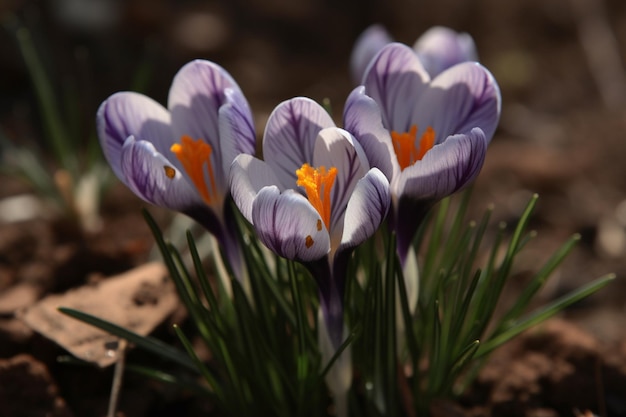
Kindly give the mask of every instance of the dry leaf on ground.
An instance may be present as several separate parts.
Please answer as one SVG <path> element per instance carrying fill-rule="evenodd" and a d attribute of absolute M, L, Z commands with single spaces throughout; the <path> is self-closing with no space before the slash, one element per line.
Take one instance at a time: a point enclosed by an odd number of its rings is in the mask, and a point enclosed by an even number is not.
<path fill-rule="evenodd" d="M 172 282 L 168 279 L 166 268 L 160 263 L 151 263 L 139 267 L 120 275 L 106 279 L 95 285 L 86 285 L 61 295 L 51 295 L 20 312 L 18 316 L 31 328 L 57 343 L 78 358 L 95 363 L 104 368 L 117 360 L 116 352 L 119 342 L 119 338 L 94 327 L 62 314 L 58 311 L 58 307 L 67 307 L 87 313 L 116 324 L 141 335 L 147 335 L 168 316 L 173 312 L 177 305 L 178 301 Z"/>

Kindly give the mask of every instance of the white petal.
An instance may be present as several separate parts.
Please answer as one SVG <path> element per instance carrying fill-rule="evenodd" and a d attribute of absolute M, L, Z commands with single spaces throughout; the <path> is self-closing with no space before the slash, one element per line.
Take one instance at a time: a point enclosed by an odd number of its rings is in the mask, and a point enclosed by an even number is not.
<path fill-rule="evenodd" d="M 501 101 L 499 88 L 493 76 L 483 67 L 479 63 L 467 62 L 452 67 L 442 73 L 434 79 L 427 90 L 420 96 L 416 98 L 417 102 L 413 119 L 421 133 L 430 125 L 435 131 L 436 137 L 436 143 L 441 143 L 447 136 L 459 133 L 468 133 L 472 128 L 479 127 L 485 134 L 487 141 L 491 139 L 499 121 Z"/>
<path fill-rule="evenodd" d="M 278 188 L 273 185 L 260 190 L 253 204 L 252 213 L 253 225 L 261 241 L 271 250 L 280 256 L 302 262 L 309 262 L 321 259 L 330 252 L 330 240 L 329 235 L 318 212 L 311 205 L 306 198 L 292 190 L 288 190 L 281 194 Z"/>
<path fill-rule="evenodd" d="M 364 84 L 366 88 L 366 94 L 371 97 L 379 104 L 383 117 L 383 123 L 387 129 L 402 132 L 407 132 L 413 123 L 413 113 L 416 97 L 419 97 L 426 88 L 431 79 L 412 49 L 405 45 L 398 43 L 393 43 L 384 47 L 370 64 L 364 77 Z"/>
<path fill-rule="evenodd" d="M 222 169 L 219 174 L 223 176 L 225 182 L 228 180 L 228 172 L 232 162 L 238 155 L 243 153 L 254 155 L 256 148 L 256 135 L 251 112 L 244 97 L 235 90 L 228 88 L 225 92 L 226 103 L 219 110 L 219 125 L 220 145 Z"/>
<path fill-rule="evenodd" d="M 131 136 L 126 141 L 121 151 L 121 169 L 126 183 L 131 190 L 143 199 L 155 205 L 183 212 L 192 207 L 204 205 L 197 192 L 187 181 L 168 159 L 156 150 L 152 143 L 145 141 L 137 141 Z"/>
<path fill-rule="evenodd" d="M 382 115 L 378 104 L 370 97 L 365 94 L 365 88 L 361 86 L 354 89 L 348 98 L 344 110 L 344 128 L 354 136 L 363 149 L 371 166 L 379 168 L 390 181 L 395 176 L 399 174 L 400 170 L 392 143 L 391 137 L 388 130 L 384 128 L 382 121 Z"/>
<path fill-rule="evenodd" d="M 252 224 L 252 208 L 253 202 L 260 190 L 267 186 L 274 185 L 278 186 L 279 190 L 283 189 L 279 184 L 278 180 L 272 169 L 264 162 L 248 154 L 240 154 L 234 161 L 231 167 L 230 174 L 230 188 L 231 194 L 235 203 L 245 218 Z"/>
<path fill-rule="evenodd" d="M 241 119 L 251 123 L 251 116 L 247 102 L 236 82 L 224 68 L 212 62 L 198 59 L 190 62 L 181 68 L 174 78 L 169 92 L 168 103 L 172 119 L 172 127 L 176 141 L 179 142 L 182 136 L 189 136 L 194 140 L 201 139 L 211 146 L 212 152 L 210 158 L 216 185 L 219 190 L 225 189 L 228 177 L 226 173 L 233 159 L 223 161 L 222 140 L 219 129 L 219 111 L 222 106 L 237 104 L 237 109 L 243 114 Z M 228 152 L 228 157 L 232 157 L 232 152 Z M 230 100 L 227 94 L 231 95 Z M 227 139 L 232 140 L 233 136 Z"/>
<path fill-rule="evenodd" d="M 359 180 L 367 173 L 369 166 L 365 153 L 349 132 L 339 128 L 328 128 L 321 131 L 316 141 L 313 162 L 315 168 L 323 166 L 329 169 L 334 166 L 338 171 L 331 192 L 331 208 L 330 227 L 331 239 L 335 242 L 335 236 L 339 241 L 343 227 L 343 219 L 348 202 Z"/>
<path fill-rule="evenodd" d="M 385 219 L 391 203 L 391 195 L 389 187 L 389 183 L 381 171 L 376 168 L 372 168 L 358 183 L 348 203 L 345 217 L 343 233 L 341 240 L 340 252 L 354 247 L 360 244 L 373 235 Z"/>
<path fill-rule="evenodd" d="M 133 92 L 119 92 L 111 96 L 101 104 L 97 112 L 97 129 L 99 138 L 105 157 L 117 176 L 122 179 L 120 160 L 121 149 L 128 137 L 133 136 L 139 140 L 144 140 L 153 143 L 157 151 L 161 153 L 168 151 L 173 141 L 173 135 L 171 129 L 169 112 L 157 102 L 147 96 Z"/>
<path fill-rule="evenodd" d="M 219 150 L 218 112 L 220 107 L 226 103 L 225 90 L 230 89 L 243 96 L 238 85 L 228 72 L 218 65 L 212 62 L 204 60 L 194 60 L 182 67 L 174 77 L 168 99 L 168 107 L 172 115 L 172 122 L 175 136 L 177 140 L 184 135 L 188 135 L 194 139 L 202 139 L 211 145 L 214 151 Z"/>
<path fill-rule="evenodd" d="M 314 101 L 303 97 L 297 97 L 280 103 L 270 115 L 265 130 L 263 142 L 263 153 L 265 161 L 272 167 L 283 185 L 288 188 L 295 188 L 297 178 L 295 172 L 305 163 L 312 163 L 314 144 L 318 134 L 323 128 L 336 126 L 324 108 Z"/>
<path fill-rule="evenodd" d="M 392 185 L 397 194 L 416 200 L 424 200 L 436 201 L 461 189 L 476 177 L 482 167 L 486 153 L 487 141 L 481 129 L 474 129 L 466 135 L 460 134 L 449 137 L 441 144 L 437 145 L 427 152 L 423 159 L 406 168 L 401 174 L 397 183 Z"/>

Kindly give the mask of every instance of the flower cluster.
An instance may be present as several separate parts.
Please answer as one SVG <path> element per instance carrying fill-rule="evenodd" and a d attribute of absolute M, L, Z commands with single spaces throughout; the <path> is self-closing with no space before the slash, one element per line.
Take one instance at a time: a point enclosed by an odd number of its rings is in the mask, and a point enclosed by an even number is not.
<path fill-rule="evenodd" d="M 478 60 L 478 56 L 474 42 L 471 36 L 466 33 L 459 33 L 449 28 L 441 26 L 434 26 L 425 32 L 417 39 L 412 48 L 414 52 L 420 59 L 424 68 L 430 76 L 434 77 L 449 68 L 459 63 Z M 350 58 L 351 75 L 354 82 L 360 84 L 369 63 L 384 46 L 394 41 L 388 31 L 381 24 L 374 24 L 367 28 L 357 39 Z"/>
<path fill-rule="evenodd" d="M 256 137 L 251 110 L 238 84 L 223 68 L 209 61 L 197 60 L 186 64 L 175 76 L 169 94 L 167 109 L 149 97 L 133 92 L 118 92 L 103 102 L 97 112 L 97 129 L 104 155 L 118 178 L 140 197 L 150 203 L 184 213 L 198 222 L 214 235 L 225 250 L 228 260 L 236 275 L 243 276 L 243 265 L 234 230 L 233 211 L 227 203 L 229 167 L 236 156 L 243 153 L 251 154 L 255 152 Z"/>
<path fill-rule="evenodd" d="M 240 242 L 235 232 L 233 207 L 237 207 L 264 245 L 279 256 L 299 262 L 309 270 L 317 285 L 320 303 L 320 350 L 327 363 L 346 338 L 344 322 L 344 297 L 352 251 L 375 233 L 385 221 L 397 237 L 397 253 L 404 266 L 415 232 L 429 209 L 439 200 L 463 188 L 478 175 L 499 119 L 501 98 L 497 84 L 487 69 L 475 62 L 461 62 L 472 58 L 473 44 L 465 38 L 457 43 L 465 58 L 428 58 L 435 41 L 423 40 L 414 49 L 388 40 L 380 30 L 375 28 L 373 45 L 357 47 L 354 70 L 361 82 L 351 93 L 344 107 L 342 127 L 338 127 L 324 108 L 309 98 L 297 97 L 279 104 L 270 115 L 262 139 L 263 160 L 254 156 L 256 137 L 251 110 L 238 85 L 224 69 L 209 61 L 197 60 L 185 65 L 174 78 L 166 109 L 148 97 L 130 92 L 115 93 L 102 104 L 97 115 L 99 137 L 106 157 L 116 175 L 143 200 L 187 214 L 207 228 L 220 243 L 236 277 L 254 279 L 254 271 L 245 271 Z M 337 397 L 346 394 L 351 382 L 349 351 L 338 359 L 327 383 Z M 455 48 L 445 47 L 449 55 L 460 55 Z"/>

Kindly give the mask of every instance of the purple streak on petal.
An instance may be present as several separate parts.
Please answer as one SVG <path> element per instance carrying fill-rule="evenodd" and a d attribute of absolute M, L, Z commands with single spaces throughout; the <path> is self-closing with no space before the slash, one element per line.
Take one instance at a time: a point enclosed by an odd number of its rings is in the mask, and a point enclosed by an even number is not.
<path fill-rule="evenodd" d="M 165 108 L 147 96 L 132 92 L 121 92 L 112 95 L 99 106 L 96 119 L 98 136 L 105 156 L 118 178 L 124 180 L 121 170 L 120 154 L 123 145 L 127 138 L 131 136 L 151 142 L 159 152 L 163 153 L 171 145 L 173 137 L 170 126 L 170 116 Z"/>
<path fill-rule="evenodd" d="M 380 105 L 384 125 L 387 129 L 402 132 L 407 132 L 413 122 L 412 117 L 416 98 L 422 94 L 430 79 L 427 73 L 412 49 L 405 45 L 397 43 L 392 43 L 383 48 L 370 64 L 364 77 L 364 84 L 366 88 L 366 94 L 374 99 Z"/>
<path fill-rule="evenodd" d="M 484 67 L 477 63 L 466 62 L 457 65 L 445 71 L 433 80 L 430 86 L 418 100 L 413 118 L 421 131 L 430 125 L 436 132 L 436 143 L 440 143 L 450 135 L 458 133 L 468 133 L 472 128 L 477 127 L 482 129 L 489 141 L 496 129 L 500 114 L 501 98 L 499 88 L 492 75 Z"/>
<path fill-rule="evenodd" d="M 248 107 L 243 94 L 235 81 L 226 70 L 213 62 L 202 60 L 194 60 L 181 68 L 174 78 L 169 92 L 168 105 L 172 118 L 172 127 L 176 143 L 184 135 L 189 135 L 193 140 L 200 139 L 205 141 L 212 147 L 211 162 L 214 172 L 219 179 L 218 188 L 225 188 L 227 178 L 223 174 L 232 161 L 222 161 L 222 155 L 221 142 L 219 134 L 219 108 L 227 102 L 225 91 L 229 89 L 235 96 L 239 95 L 238 105 L 242 105 L 241 109 Z"/>
<path fill-rule="evenodd" d="M 323 128 L 335 126 L 333 121 L 324 108 L 314 101 L 303 97 L 298 97 L 283 102 L 276 107 L 269 117 L 264 134 L 263 145 L 263 155 L 265 160 L 273 169 L 284 187 L 289 188 L 295 188 L 297 179 L 295 171 L 301 167 L 303 163 L 312 163 L 314 145 L 318 134 Z"/>
<path fill-rule="evenodd" d="M 220 117 L 224 116 L 229 118 L 226 120 L 229 122 L 225 127 L 225 132 L 232 135 L 230 138 L 234 144 L 235 156 L 224 159 L 232 161 L 234 157 L 241 153 L 252 154 L 256 153 L 256 133 L 254 125 L 253 116 L 245 97 L 236 90 L 229 88 L 225 90 L 226 103 L 220 109 Z M 222 142 L 227 141 L 228 138 L 222 138 Z"/>
<path fill-rule="evenodd" d="M 459 33 L 449 28 L 440 26 L 435 26 L 423 33 L 413 46 L 413 48 L 432 78 L 452 66 L 462 62 L 478 60 L 475 44 L 471 36 L 466 33 Z"/>
<path fill-rule="evenodd" d="M 399 177 L 396 190 L 398 195 L 405 195 L 415 199 L 436 201 L 459 190 L 476 177 L 481 169 L 486 155 L 487 141 L 481 129 L 476 128 L 467 134 L 460 134 L 451 136 L 443 143 L 435 146 L 427 153 L 422 160 L 405 169 Z"/>
<path fill-rule="evenodd" d="M 344 227 L 340 245 L 333 260 L 333 273 L 337 287 L 343 290 L 345 282 L 348 263 L 353 249 L 374 234 L 384 220 L 391 204 L 391 195 L 388 181 L 381 171 L 373 167 L 358 183 L 347 205 Z"/>
<path fill-rule="evenodd" d="M 261 189 L 267 186 L 274 185 L 278 186 L 279 182 L 271 167 L 263 161 L 247 154 L 240 154 L 234 161 L 231 167 L 230 174 L 230 192 L 235 203 L 245 218 L 251 223 L 253 223 L 252 214 L 252 207 L 254 200 Z M 282 187 L 277 188 L 282 191 Z"/>
<path fill-rule="evenodd" d="M 331 193 L 331 205 L 330 234 L 333 241 L 340 238 L 342 234 L 345 211 L 349 200 L 359 180 L 367 173 L 369 166 L 365 153 L 349 132 L 342 129 L 333 127 L 324 129 L 320 132 L 315 144 L 313 159 L 313 167 L 325 166 L 328 170 L 332 167 L 337 168 L 337 173 Z"/>
<path fill-rule="evenodd" d="M 226 98 L 226 102 L 219 110 L 219 124 L 220 138 L 223 166 L 224 172 L 219 173 L 223 179 L 224 185 L 228 180 L 228 171 L 233 160 L 240 154 L 255 154 L 256 134 L 250 110 L 244 97 L 234 90 L 230 89 L 226 89 L 225 94 Z"/>
<path fill-rule="evenodd" d="M 175 136 L 178 138 L 183 135 L 188 135 L 195 139 L 201 138 L 211 145 L 215 150 L 218 146 L 218 109 L 226 102 L 225 89 L 232 89 L 234 93 L 244 96 L 237 84 L 227 71 L 218 65 L 209 61 L 201 60 L 194 60 L 181 68 L 173 80 L 168 99 L 168 107 L 172 114 L 172 122 Z"/>
<path fill-rule="evenodd" d="M 170 179 L 166 174 L 166 167 L 173 167 L 172 163 L 155 149 L 154 145 L 150 142 L 138 140 L 131 136 L 125 142 L 120 155 L 120 166 L 125 182 L 132 191 L 146 201 L 158 206 L 165 207 L 177 211 L 184 212 L 191 207 L 200 206 L 205 206 L 195 190 L 187 181 L 180 171 L 175 170 L 175 175 Z"/>
<path fill-rule="evenodd" d="M 330 241 L 328 232 L 321 221 L 319 214 L 311 205 L 306 198 L 292 190 L 288 190 L 281 194 L 278 188 L 273 185 L 260 190 L 253 204 L 252 211 L 253 224 L 259 238 L 268 248 L 280 256 L 302 262 L 309 262 L 320 259 L 325 258 L 330 250 Z M 318 224 L 323 226 L 318 230 Z"/>
<path fill-rule="evenodd" d="M 371 166 L 377 167 L 384 173 L 389 181 L 401 171 L 399 167 L 389 132 L 383 127 L 380 109 L 374 100 L 365 94 L 365 89 L 362 85 L 353 90 L 347 100 L 344 110 L 344 128 L 351 133 L 355 137 L 362 147 Z"/>
<path fill-rule="evenodd" d="M 350 249 L 356 247 L 374 234 L 385 218 L 389 209 L 391 202 L 391 195 L 388 181 L 381 171 L 376 168 L 372 168 L 358 183 L 347 205 L 343 234 L 338 252 Z"/>
<path fill-rule="evenodd" d="M 350 68 L 353 84 L 362 84 L 363 76 L 370 62 L 383 47 L 394 41 L 383 25 L 375 24 L 369 27 L 364 31 L 360 35 L 355 42 L 350 59 Z"/>
<path fill-rule="evenodd" d="M 422 160 L 407 168 L 401 174 L 397 183 L 393 185 L 399 201 L 393 221 L 393 225 L 398 237 L 398 251 L 403 262 L 406 256 L 406 251 L 426 211 L 435 203 L 441 199 L 461 189 L 471 182 L 479 173 L 484 161 L 487 147 L 487 141 L 481 129 L 476 128 L 466 135 L 460 134 L 450 137 L 443 143 L 435 146 L 426 154 Z"/>
<path fill-rule="evenodd" d="M 217 238 L 225 249 L 231 263 L 235 262 L 240 255 L 237 247 L 234 247 L 237 243 L 224 227 L 214 211 L 209 208 L 199 197 L 195 188 L 191 186 L 183 175 L 164 156 L 157 152 L 154 146 L 146 141 L 137 141 L 131 135 L 124 145 L 121 152 L 121 168 L 127 184 L 132 191 L 144 200 L 157 206 L 163 207 L 186 214 L 204 227 Z M 170 167 L 176 171 L 173 178 L 167 177 L 165 167 Z M 232 269 L 239 268 L 238 273 L 241 274 L 241 260 Z"/>
<path fill-rule="evenodd" d="M 501 93 L 498 85 L 494 77 L 487 69 L 476 63 L 474 66 L 481 69 L 475 77 L 479 79 L 472 83 L 472 87 L 476 87 L 474 91 L 475 100 L 473 109 L 469 113 L 468 118 L 457 128 L 457 132 L 466 132 L 475 127 L 479 128 L 483 131 L 488 142 L 490 142 L 494 134 L 498 124 L 501 112 Z M 464 64 L 468 66 L 473 64 Z"/>

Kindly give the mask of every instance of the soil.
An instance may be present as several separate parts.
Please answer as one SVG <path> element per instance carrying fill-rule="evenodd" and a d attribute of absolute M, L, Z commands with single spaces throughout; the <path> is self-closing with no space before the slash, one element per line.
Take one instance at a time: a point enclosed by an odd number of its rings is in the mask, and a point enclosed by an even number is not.
<path fill-rule="evenodd" d="M 474 384 L 458 402 L 433 405 L 432 416 L 626 416 L 626 333 L 624 325 L 626 255 L 626 70 L 626 3 L 622 0 L 433 1 L 281 0 L 191 1 L 141 0 L 92 2 L 109 6 L 93 16 L 74 9 L 76 2 L 13 0 L 0 4 L 0 20 L 16 16 L 32 31 L 45 70 L 54 81 L 53 91 L 74 102 L 74 111 L 65 117 L 82 143 L 94 139 L 94 114 L 100 102 L 113 92 L 125 89 L 140 90 L 165 103 L 172 75 L 188 60 L 199 57 L 214 60 L 229 70 L 245 92 L 256 115 L 259 135 L 272 108 L 283 100 L 301 94 L 320 101 L 328 97 L 339 121 L 342 104 L 352 87 L 348 72 L 348 57 L 354 39 L 369 23 L 384 23 L 397 40 L 410 44 L 427 28 L 438 23 L 471 33 L 477 44 L 481 62 L 493 72 L 503 92 L 502 122 L 491 144 L 483 171 L 476 182 L 469 214 L 477 218 L 489 204 L 494 204 L 493 222 L 515 222 L 532 192 L 541 196 L 531 224 L 539 234 L 520 257 L 503 302 L 517 294 L 532 271 L 575 232 L 581 235 L 580 243 L 538 297 L 542 304 L 611 271 L 619 277 L 607 288 L 497 350 Z M 20 315 L 44 298 L 87 287 L 97 288 L 111 277 L 145 264 L 151 259 L 153 240 L 141 214 L 142 202 L 117 182 L 103 197 L 101 230 L 83 233 L 71 222 L 53 213 L 36 198 L 34 215 L 14 221 L 0 213 L 0 416 L 105 416 L 113 369 L 77 366 L 56 361 L 68 351 L 29 327 Z M 0 34 L 0 92 L 0 133 L 20 145 L 39 146 L 45 143 L 46 133 L 25 66 L 9 30 Z M 125 380 L 119 409 L 122 416 L 208 415 L 211 411 L 205 403 L 130 374 Z M 33 196 L 33 189 L 15 176 L 1 176 L 0 205 L 17 196 Z M 133 286 L 135 308 L 165 306 L 161 293 Z M 179 308 L 151 327 L 152 335 L 171 342 L 171 324 L 185 315 Z M 161 225 L 167 225 L 171 214 L 150 207 Z M 132 349 L 129 358 L 142 360 Z"/>

